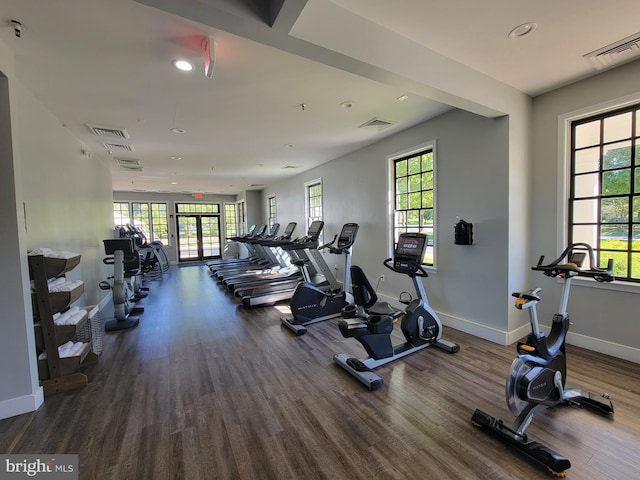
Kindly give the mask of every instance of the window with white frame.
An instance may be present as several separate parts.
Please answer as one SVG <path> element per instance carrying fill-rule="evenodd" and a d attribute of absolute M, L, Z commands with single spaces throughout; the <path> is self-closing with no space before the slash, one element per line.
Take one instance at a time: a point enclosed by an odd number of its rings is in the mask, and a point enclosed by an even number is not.
<path fill-rule="evenodd" d="M 305 204 L 307 223 L 307 230 L 313 221 L 323 220 L 323 214 L 322 183 L 322 179 L 317 179 L 312 181 L 305 183 Z"/>
<path fill-rule="evenodd" d="M 568 243 L 584 242 L 591 245 L 596 252 L 600 266 L 604 266 L 611 257 L 614 261 L 614 275 L 617 281 L 640 282 L 640 103 L 570 121 L 570 164 L 568 210 Z"/>
<path fill-rule="evenodd" d="M 115 226 L 122 226 L 131 224 L 141 229 L 147 238 L 151 241 L 161 241 L 165 246 L 169 244 L 167 203 L 145 202 L 113 202 L 114 222 Z"/>
<path fill-rule="evenodd" d="M 423 263 L 429 266 L 435 266 L 436 254 L 436 238 L 435 171 L 435 142 L 430 142 L 408 153 L 390 157 L 391 163 L 391 173 L 393 188 L 392 243 L 396 244 L 400 234 L 406 232 L 419 232 L 427 235 L 427 246 Z"/>
<path fill-rule="evenodd" d="M 238 235 L 243 235 L 247 233 L 246 217 L 245 212 L 245 202 L 240 200 L 237 204 L 237 223 Z"/>
<path fill-rule="evenodd" d="M 236 236 L 238 231 L 237 226 L 236 208 L 236 204 L 232 203 L 226 203 L 224 206 L 225 232 L 226 238 L 230 238 Z"/>
<path fill-rule="evenodd" d="M 267 200 L 268 200 L 268 223 L 269 227 L 272 227 L 277 221 L 277 216 L 276 199 L 275 195 L 270 195 Z"/>

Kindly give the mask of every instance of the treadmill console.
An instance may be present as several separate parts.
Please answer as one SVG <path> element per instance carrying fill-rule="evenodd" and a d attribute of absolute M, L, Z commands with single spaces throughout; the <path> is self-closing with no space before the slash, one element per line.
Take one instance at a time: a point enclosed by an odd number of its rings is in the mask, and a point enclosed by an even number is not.
<path fill-rule="evenodd" d="M 416 272 L 422 263 L 424 257 L 424 253 L 427 242 L 427 235 L 420 233 L 402 233 L 399 237 L 394 253 L 393 262 L 393 270 L 402 273 L 407 273 L 411 274 Z"/>
<path fill-rule="evenodd" d="M 312 240 L 316 240 L 322 231 L 324 225 L 324 221 L 313 221 L 309 228 L 307 232 L 307 238 Z"/>
<path fill-rule="evenodd" d="M 351 247 L 355 241 L 356 237 L 359 227 L 359 225 L 355 223 L 348 223 L 343 226 L 337 242 L 337 249 L 345 249 Z"/>

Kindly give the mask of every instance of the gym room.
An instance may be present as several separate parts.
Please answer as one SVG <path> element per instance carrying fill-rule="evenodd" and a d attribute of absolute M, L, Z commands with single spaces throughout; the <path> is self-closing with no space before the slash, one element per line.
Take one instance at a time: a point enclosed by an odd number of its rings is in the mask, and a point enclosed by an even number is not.
<path fill-rule="evenodd" d="M 180 0 L 3 0 L 0 4 L 0 163 L 2 302 L 0 350 L 0 477 L 87 479 L 399 479 L 634 478 L 639 470 L 640 336 L 640 40 L 636 0 L 543 2 L 399 0 Z M 239 296 L 216 272 L 220 264 L 237 276 L 288 274 L 289 295 Z M 54 322 L 76 306 L 82 314 L 82 330 Z M 276 263 L 267 268 L 252 255 L 260 249 Z M 52 280 L 75 285 L 54 296 Z M 188 61 L 191 71 L 177 71 L 177 60 Z"/>

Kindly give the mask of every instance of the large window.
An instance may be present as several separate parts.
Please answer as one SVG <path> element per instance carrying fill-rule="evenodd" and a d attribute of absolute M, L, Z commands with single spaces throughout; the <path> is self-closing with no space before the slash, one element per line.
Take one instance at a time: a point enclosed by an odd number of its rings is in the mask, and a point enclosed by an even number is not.
<path fill-rule="evenodd" d="M 271 227 L 277 222 L 277 218 L 276 199 L 275 195 L 272 195 L 268 197 L 268 223 L 269 227 Z"/>
<path fill-rule="evenodd" d="M 236 207 L 236 203 L 229 203 L 224 205 L 225 231 L 225 237 L 229 238 L 237 236 L 238 229 L 237 228 Z"/>
<path fill-rule="evenodd" d="M 307 221 L 307 230 L 313 221 L 323 220 L 323 212 L 322 187 L 322 183 L 321 179 L 317 179 L 305 184 L 305 202 Z"/>
<path fill-rule="evenodd" d="M 605 266 L 609 258 L 614 258 L 614 274 L 617 280 L 640 282 L 640 104 L 574 121 L 571 124 L 571 165 L 569 203 L 569 243 L 584 242 L 593 246 L 598 255 L 600 265 Z"/>
<path fill-rule="evenodd" d="M 239 235 L 243 235 L 247 233 L 248 228 L 246 222 L 245 201 L 237 202 L 237 226 Z"/>
<path fill-rule="evenodd" d="M 435 236 L 435 166 L 434 144 L 429 144 L 419 150 L 406 155 L 392 158 L 393 194 L 393 242 L 396 243 L 400 234 L 406 232 L 418 232 L 426 234 L 428 238 L 428 243 L 425 253 L 424 264 L 435 267 L 435 255 L 436 251 Z"/>
<path fill-rule="evenodd" d="M 114 222 L 115 226 L 122 226 L 127 224 L 131 224 L 141 229 L 144 233 L 149 241 L 161 241 L 165 246 L 169 244 L 167 209 L 167 203 L 127 202 L 113 202 Z"/>

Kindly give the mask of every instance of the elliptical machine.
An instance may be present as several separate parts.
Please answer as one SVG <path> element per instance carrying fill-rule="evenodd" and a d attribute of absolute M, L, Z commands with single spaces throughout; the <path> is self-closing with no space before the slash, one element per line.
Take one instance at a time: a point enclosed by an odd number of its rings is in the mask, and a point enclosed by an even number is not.
<path fill-rule="evenodd" d="M 354 294 L 364 288 L 370 301 L 363 305 L 364 294 L 358 292 L 355 309 L 347 309 L 345 316 L 349 316 L 356 312 L 357 318 L 345 318 L 339 322 L 340 330 L 344 338 L 354 338 L 362 344 L 369 356 L 363 359 L 352 358 L 343 353 L 334 354 L 334 361 L 371 390 L 375 390 L 383 386 L 384 380 L 373 372 L 375 368 L 431 346 L 435 346 L 451 353 L 459 352 L 459 345 L 442 339 L 443 330 L 441 321 L 430 305 L 421 279 L 429 276 L 422 266 L 427 240 L 426 234 L 416 233 L 402 233 L 399 237 L 393 257 L 385 260 L 384 265 L 394 272 L 407 275 L 411 278 L 418 296 L 409 302 L 405 310 L 391 314 L 374 314 L 372 310 L 379 304 L 375 303 L 375 295 L 363 273 L 352 275 L 354 279 L 365 279 L 359 284 L 353 283 Z M 400 320 L 405 342 L 394 346 L 391 339 L 394 323 Z"/>
<path fill-rule="evenodd" d="M 348 292 L 351 281 L 350 273 L 351 269 L 351 248 L 354 244 L 359 227 L 357 223 L 347 223 L 342 228 L 340 234 L 335 236 L 330 243 L 319 246 L 317 250 L 328 249 L 331 254 L 344 255 L 345 265 L 345 276 L 342 288 L 325 291 L 319 288 L 312 282 L 306 266 L 307 259 L 298 259 L 291 262 L 301 270 L 304 279 L 296 288 L 290 300 L 291 316 L 285 316 L 280 318 L 282 324 L 297 335 L 304 335 L 307 331 L 306 326 L 315 323 L 340 316 L 343 308 L 353 303 L 353 295 Z"/>
<path fill-rule="evenodd" d="M 515 307 L 521 310 L 528 310 L 531 327 L 531 332 L 524 341 L 517 344 L 518 357 L 514 360 L 507 378 L 505 391 L 507 404 L 516 418 L 510 428 L 501 421 L 478 409 L 473 414 L 472 423 L 519 449 L 548 468 L 551 473 L 559 477 L 566 477 L 566 471 L 571 465 L 568 459 L 549 448 L 533 440 L 524 433 L 534 417 L 547 408 L 558 405 L 568 405 L 576 407 L 588 406 L 606 414 L 613 414 L 613 406 L 607 393 L 599 396 L 576 389 L 566 389 L 566 360 L 565 343 L 570 324 L 567 308 L 572 278 L 577 276 L 591 278 L 599 282 L 612 282 L 613 259 L 609 259 L 607 269 L 596 267 L 595 257 L 592 247 L 585 243 L 575 243 L 568 246 L 557 259 L 547 265 L 543 265 L 544 255 L 532 270 L 541 271 L 547 276 L 564 278 L 559 314 L 554 315 L 549 337 L 540 332 L 536 307 L 539 301 L 541 288 L 511 294 L 516 298 Z M 581 269 L 584 259 L 589 256 L 589 268 Z M 560 263 L 566 258 L 566 263 Z"/>
<path fill-rule="evenodd" d="M 99 287 L 104 290 L 112 289 L 115 319 L 105 322 L 105 332 L 114 331 L 132 328 L 139 324 L 139 317 L 135 316 L 144 312 L 144 307 L 134 307 L 133 302 L 135 295 L 130 285 L 125 278 L 125 271 L 128 270 L 127 266 L 133 267 L 137 264 L 139 266 L 140 259 L 138 254 L 133 245 L 133 239 L 129 238 L 121 238 L 117 239 L 109 239 L 103 240 L 107 257 L 103 259 L 103 263 L 107 265 L 113 265 L 114 269 L 113 285 L 106 281 L 100 282 Z"/>

